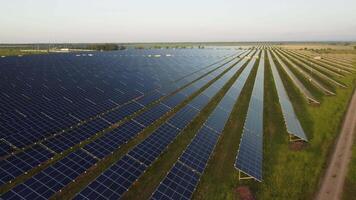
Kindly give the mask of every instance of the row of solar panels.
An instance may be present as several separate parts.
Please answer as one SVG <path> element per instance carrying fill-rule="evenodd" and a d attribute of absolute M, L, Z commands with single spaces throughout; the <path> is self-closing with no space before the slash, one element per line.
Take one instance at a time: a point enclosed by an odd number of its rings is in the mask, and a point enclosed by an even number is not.
<path fill-rule="evenodd" d="M 90 155 L 94 155 L 94 158 L 101 158 L 109 154 L 114 150 L 120 147 L 120 145 L 128 141 L 134 137 L 140 132 L 144 129 L 145 125 L 147 126 L 151 123 L 159 118 L 172 108 L 164 104 L 165 100 L 142 114 L 138 116 L 134 119 L 127 122 L 110 132 L 106 134 L 102 137 L 83 147 L 83 150 L 78 150 L 72 153 L 65 157 L 66 158 L 73 154 L 77 154 L 83 152 L 89 153 Z M 181 94 L 186 96 L 191 94 L 195 91 L 190 89 L 190 87 L 194 87 L 195 85 L 199 85 L 200 82 L 205 83 L 210 80 L 207 79 L 212 79 L 219 73 L 226 69 L 228 65 L 224 65 L 223 67 L 217 69 L 211 75 L 207 76 L 190 86 L 184 89 Z M 24 187 L 30 188 L 30 184 L 34 181 L 34 177 L 16 187 L 4 196 L 10 198 L 11 196 L 15 197 L 19 195 L 18 190 Z M 36 181 L 36 185 L 37 184 L 50 187 L 47 190 L 36 191 L 34 189 L 32 193 L 42 193 L 38 196 L 47 196 L 48 191 L 49 189 L 51 196 L 55 191 L 46 182 Z M 55 180 L 54 182 L 59 183 L 54 187 L 62 188 L 62 186 L 59 186 L 63 177 L 58 177 L 60 180 L 56 180 L 55 178 L 48 176 L 48 179 Z M 172 101 L 169 99 L 167 99 L 167 104 L 171 104 L 175 105 L 180 102 L 178 100 Z M 61 163 L 61 167 L 64 163 L 66 159 L 63 159 L 56 163 Z M 66 165 L 68 171 L 73 170 L 71 167 Z M 43 175 L 44 171 L 38 173 Z M 199 105 L 199 102 L 196 103 Z M 56 164 L 55 165 L 50 167 L 54 167 Z M 195 89 L 199 89 L 198 87 Z"/>

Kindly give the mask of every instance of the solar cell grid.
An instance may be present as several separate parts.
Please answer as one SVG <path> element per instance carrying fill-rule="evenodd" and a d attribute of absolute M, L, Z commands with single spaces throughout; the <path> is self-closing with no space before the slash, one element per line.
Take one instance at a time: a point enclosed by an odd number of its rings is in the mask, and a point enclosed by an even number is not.
<path fill-rule="evenodd" d="M 207 162 L 210 156 L 210 152 L 212 151 L 215 146 L 216 143 L 219 136 L 219 133 L 204 125 L 198 132 L 195 137 L 186 149 L 182 155 L 179 159 L 179 161 L 183 163 L 187 166 L 188 166 L 195 171 L 200 172 L 198 173 L 203 173 L 204 170 Z"/>
<path fill-rule="evenodd" d="M 176 113 L 173 117 L 168 120 L 169 123 L 182 130 L 192 121 L 197 114 L 200 111 L 193 107 L 188 104 L 188 105 L 184 107 Z"/>
<path fill-rule="evenodd" d="M 7 143 L 2 140 L 0 140 L 0 157 L 7 155 L 14 151 L 14 149 Z"/>
<path fill-rule="evenodd" d="M 151 199 L 158 200 L 169 199 L 173 200 L 180 199 L 186 200 L 190 199 L 195 189 L 195 187 L 199 180 L 199 175 L 193 171 L 188 167 L 179 162 L 177 162 L 163 181 L 151 197 Z"/>
<path fill-rule="evenodd" d="M 86 170 L 96 162 L 96 160 L 88 155 L 84 152 L 80 150 L 77 150 L 64 159 L 59 161 L 53 165 L 47 168 L 34 176 L 23 183 L 15 187 L 8 192 L 5 193 L 2 197 L 5 199 L 17 199 L 22 198 L 27 199 L 31 198 L 36 199 L 48 199 L 52 195 L 74 179 Z"/>
<path fill-rule="evenodd" d="M 303 129 L 295 113 L 292 105 L 285 89 L 282 81 L 277 70 L 274 62 L 271 56 L 270 51 L 267 51 L 267 53 L 271 68 L 279 99 L 279 100 L 286 125 L 286 126 L 288 133 L 296 136 L 301 139 L 305 141 L 308 141 Z"/>
<path fill-rule="evenodd" d="M 177 136 L 180 131 L 180 130 L 166 123 L 165 123 L 156 130 L 147 138 L 128 153 L 131 157 L 143 163 L 147 166 L 151 164 L 162 152 L 169 143 Z"/>
<path fill-rule="evenodd" d="M 172 108 L 173 108 L 183 101 L 183 100 L 187 98 L 187 96 L 181 92 L 179 92 L 163 100 L 162 103 Z"/>
<path fill-rule="evenodd" d="M 259 64 L 250 100 L 246 118 L 239 148 L 238 153 L 236 159 L 235 166 L 237 169 L 261 182 L 262 180 L 262 168 L 263 146 L 263 113 L 264 75 L 264 52 L 263 50 Z"/>
<path fill-rule="evenodd" d="M 6 159 L 0 161 L 1 177 L 1 182 L 3 183 L 7 182 L 20 175 L 30 170 L 35 167 L 54 156 L 55 155 L 43 147 L 39 145 L 36 145 L 20 153 L 13 156 L 11 156 Z"/>
<path fill-rule="evenodd" d="M 167 112 L 171 109 L 167 106 L 161 103 L 157 104 L 159 105 L 153 107 L 147 111 L 146 111 L 140 115 L 134 118 L 134 120 L 145 126 L 147 126 L 151 124 L 155 121 L 161 117 Z"/>
<path fill-rule="evenodd" d="M 104 115 L 103 118 L 104 118 L 110 122 L 112 123 L 116 123 L 128 116 L 138 111 L 143 108 L 143 106 L 135 102 L 131 102 L 109 113 Z"/>
<path fill-rule="evenodd" d="M 144 171 L 144 165 L 141 164 L 128 156 L 124 156 L 120 161 L 113 165 L 96 179 L 96 180 L 91 183 L 81 192 L 73 199 L 86 199 L 84 198 L 92 199 L 99 198 L 114 199 L 119 199 L 123 193 L 127 190 L 129 185 L 131 185 L 134 180 Z"/>
<path fill-rule="evenodd" d="M 141 125 L 131 120 L 121 125 L 117 128 L 106 134 L 102 137 L 90 143 L 83 147 L 84 149 L 99 158 L 103 158 L 108 155 L 123 144 L 134 137 L 135 136 L 141 131 L 145 128 Z"/>

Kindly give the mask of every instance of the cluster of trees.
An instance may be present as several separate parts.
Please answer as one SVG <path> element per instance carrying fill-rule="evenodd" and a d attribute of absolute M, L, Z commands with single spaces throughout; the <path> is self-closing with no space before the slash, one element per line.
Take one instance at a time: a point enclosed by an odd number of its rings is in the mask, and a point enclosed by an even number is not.
<path fill-rule="evenodd" d="M 125 50 L 126 48 L 127 47 L 115 44 L 92 44 L 88 46 L 88 49 L 96 50 L 101 51 L 106 51 L 121 50 Z"/>

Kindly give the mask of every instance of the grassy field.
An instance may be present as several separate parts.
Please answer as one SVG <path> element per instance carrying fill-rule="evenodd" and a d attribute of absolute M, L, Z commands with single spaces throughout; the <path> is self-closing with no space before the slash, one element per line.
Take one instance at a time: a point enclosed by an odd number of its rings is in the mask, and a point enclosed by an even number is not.
<path fill-rule="evenodd" d="M 349 164 L 348 174 L 347 174 L 344 187 L 343 195 L 342 199 L 347 200 L 356 198 L 356 137 L 354 137 L 354 142 L 352 152 L 352 156 L 351 161 Z M 356 65 L 356 62 L 354 62 L 354 65 Z"/>
<path fill-rule="evenodd" d="M 13 56 L 24 55 L 41 54 L 45 54 L 48 52 L 44 50 L 45 51 L 21 51 L 21 49 L 19 48 L 0 48 L 0 56 Z"/>
<path fill-rule="evenodd" d="M 352 152 L 353 152 L 352 158 L 350 163 L 349 166 L 350 167 L 348 173 L 346 177 L 345 186 L 344 184 L 343 198 L 341 199 L 346 200 L 355 199 L 356 197 L 356 136 L 355 138 L 353 148 Z"/>

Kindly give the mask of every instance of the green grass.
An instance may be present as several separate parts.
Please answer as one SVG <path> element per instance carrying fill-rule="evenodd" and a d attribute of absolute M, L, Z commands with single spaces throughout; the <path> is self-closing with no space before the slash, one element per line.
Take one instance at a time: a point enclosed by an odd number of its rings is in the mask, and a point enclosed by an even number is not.
<path fill-rule="evenodd" d="M 24 55 L 41 54 L 45 54 L 48 52 L 40 51 L 21 51 L 21 49 L 19 48 L 0 48 L 0 56 L 13 56 Z"/>
<path fill-rule="evenodd" d="M 355 199 L 356 197 L 356 136 L 353 145 L 351 162 L 349 163 L 349 167 L 348 174 L 347 174 L 344 186 L 343 194 L 342 199 L 346 200 Z"/>
<path fill-rule="evenodd" d="M 356 197 L 356 137 L 354 137 L 354 142 L 352 150 L 352 156 L 350 164 L 349 162 L 349 167 L 348 171 L 344 185 L 344 187 L 342 199 L 346 200 L 355 199 Z M 353 64 L 356 66 L 356 63 Z"/>

